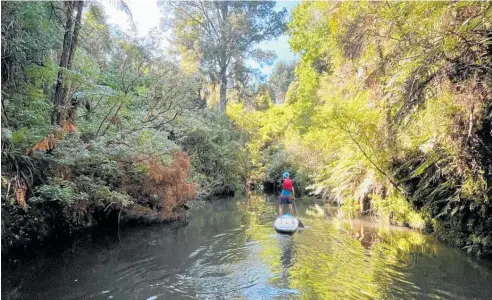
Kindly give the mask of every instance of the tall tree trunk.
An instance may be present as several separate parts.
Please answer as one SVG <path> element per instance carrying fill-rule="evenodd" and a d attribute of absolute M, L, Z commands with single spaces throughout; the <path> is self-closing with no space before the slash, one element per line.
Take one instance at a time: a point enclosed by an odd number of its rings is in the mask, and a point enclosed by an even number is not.
<path fill-rule="evenodd" d="M 220 71 L 220 92 L 219 107 L 219 111 L 223 113 L 225 113 L 226 109 L 227 99 L 227 78 L 226 71 L 225 69 Z"/>
<path fill-rule="evenodd" d="M 84 1 L 78 1 L 76 2 L 76 6 L 77 12 L 76 17 L 73 34 L 72 40 L 69 52 L 69 56 L 68 60 L 67 69 L 71 69 L 75 53 L 78 43 L 78 38 L 81 25 L 82 12 L 84 3 Z"/>
<path fill-rule="evenodd" d="M 83 1 L 71 1 L 66 3 L 66 17 L 65 32 L 61 56 L 60 59 L 59 70 L 55 86 L 54 101 L 55 108 L 52 120 L 53 124 L 59 125 L 61 121 L 65 120 L 69 109 L 67 108 L 68 104 L 67 97 L 67 82 L 64 81 L 64 72 L 71 69 L 78 41 L 78 37 L 81 25 L 81 21 L 83 5 Z M 74 9 L 76 9 L 76 16 L 74 21 Z"/>
<path fill-rule="evenodd" d="M 219 108 L 220 112 L 225 114 L 227 101 L 227 80 L 228 56 L 226 51 L 228 42 L 226 33 L 228 20 L 228 7 L 230 3 L 228 1 L 218 2 L 220 5 L 220 13 L 221 17 L 220 30 L 220 41 L 221 49 L 219 54 L 220 78 L 220 89 Z"/>
<path fill-rule="evenodd" d="M 68 64 L 69 52 L 71 44 L 72 36 L 72 29 L 74 21 L 73 18 L 73 12 L 74 4 L 71 0 L 70 2 L 66 2 L 66 19 L 64 39 L 63 44 L 62 51 L 60 59 L 59 68 L 56 84 L 55 83 L 54 103 L 55 107 L 52 121 L 55 124 L 59 124 L 60 122 L 64 104 L 63 89 L 63 73 L 66 68 Z"/>

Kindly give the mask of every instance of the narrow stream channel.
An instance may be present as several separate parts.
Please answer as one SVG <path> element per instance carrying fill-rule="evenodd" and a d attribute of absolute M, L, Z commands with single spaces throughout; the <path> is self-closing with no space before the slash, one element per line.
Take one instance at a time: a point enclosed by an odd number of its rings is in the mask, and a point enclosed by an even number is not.
<path fill-rule="evenodd" d="M 122 228 L 119 239 L 117 235 L 94 239 L 84 238 L 63 249 L 44 251 L 37 258 L 22 260 L 14 264 L 2 265 L 2 299 L 405 299 L 492 299 L 492 262 L 473 258 L 458 250 L 439 243 L 433 238 L 406 229 L 379 225 L 369 220 L 343 220 L 336 217 L 336 210 L 326 207 L 322 203 L 309 200 L 296 200 L 301 219 L 307 228 L 290 236 L 277 234 L 271 226 L 276 217 L 276 198 L 253 194 L 246 199 L 195 203 L 186 226 L 177 228 L 169 225 L 156 225 Z"/>

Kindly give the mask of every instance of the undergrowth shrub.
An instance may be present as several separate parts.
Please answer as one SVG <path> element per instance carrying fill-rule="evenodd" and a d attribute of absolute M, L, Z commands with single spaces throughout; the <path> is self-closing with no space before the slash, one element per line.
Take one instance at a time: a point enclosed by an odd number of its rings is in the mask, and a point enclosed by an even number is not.
<path fill-rule="evenodd" d="M 192 178 L 198 185 L 198 197 L 205 198 L 216 195 L 240 193 L 244 190 L 246 174 L 248 168 L 247 153 L 244 147 L 244 133 L 234 127 L 231 121 L 225 116 L 215 111 L 205 109 L 192 118 L 188 117 L 178 121 L 171 129 L 173 133 L 175 142 L 182 147 L 185 152 L 190 156 Z"/>
<path fill-rule="evenodd" d="M 196 184 L 187 182 L 190 168 L 190 161 L 187 155 L 182 152 L 176 152 L 173 156 L 173 162 L 169 165 L 164 165 L 157 157 L 141 157 L 134 160 L 138 163 L 130 163 L 130 167 L 134 168 L 136 164 L 141 165 L 142 175 L 139 182 L 134 181 L 129 177 L 124 178 L 121 187 L 137 200 L 136 208 L 131 207 L 127 210 L 130 216 L 142 218 L 150 220 L 174 220 L 181 216 L 184 203 L 195 198 L 197 189 Z"/>
<path fill-rule="evenodd" d="M 176 209 L 195 196 L 195 186 L 186 181 L 189 174 L 190 164 L 188 156 L 182 152 L 174 152 L 174 154 L 161 150 L 160 155 L 154 154 L 147 149 L 163 148 L 172 149 L 177 149 L 171 146 L 169 141 L 163 141 L 161 145 L 154 139 L 151 145 L 137 137 L 135 142 L 133 136 L 117 143 L 110 143 L 113 147 L 104 147 L 109 143 L 99 140 L 86 144 L 81 143 L 73 136 L 72 143 L 64 142 L 55 151 L 53 174 L 70 182 L 79 191 L 88 195 L 93 203 L 100 203 L 113 209 L 124 209 L 131 216 L 145 219 L 145 213 L 149 214 L 149 220 L 160 221 L 175 219 L 180 216 Z M 72 145 L 76 145 L 74 150 Z M 75 153 L 78 147 L 79 151 Z"/>

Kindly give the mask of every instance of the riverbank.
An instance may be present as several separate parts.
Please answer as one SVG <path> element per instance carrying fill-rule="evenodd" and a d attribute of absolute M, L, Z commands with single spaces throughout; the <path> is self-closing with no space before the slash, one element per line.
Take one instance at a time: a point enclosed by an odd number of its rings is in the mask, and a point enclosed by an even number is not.
<path fill-rule="evenodd" d="M 17 207 L 2 207 L 2 258 L 20 257 L 36 255 L 39 252 L 51 247 L 54 244 L 68 244 L 72 241 L 81 237 L 103 232 L 109 235 L 115 235 L 122 227 L 131 226 L 136 226 L 161 223 L 164 224 L 173 224 L 177 226 L 184 223 L 186 219 L 186 213 L 188 206 L 184 203 L 172 219 L 164 219 L 161 214 L 157 213 L 143 215 L 140 209 L 136 212 L 129 209 L 115 209 L 99 212 L 95 212 L 84 216 L 85 223 L 78 222 L 77 224 L 61 222 L 62 214 L 59 207 L 55 206 L 48 208 L 44 206 L 40 208 L 32 205 L 27 212 Z"/>

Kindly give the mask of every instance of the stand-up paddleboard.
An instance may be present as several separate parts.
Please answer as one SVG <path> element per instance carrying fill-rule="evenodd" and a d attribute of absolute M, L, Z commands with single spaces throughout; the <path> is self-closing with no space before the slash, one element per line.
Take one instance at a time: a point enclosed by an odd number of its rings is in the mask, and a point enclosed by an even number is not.
<path fill-rule="evenodd" d="M 297 230 L 299 226 L 299 222 L 297 218 L 294 217 L 289 214 L 285 214 L 284 216 L 278 217 L 274 223 L 274 227 L 277 232 L 282 233 L 293 233 Z"/>

